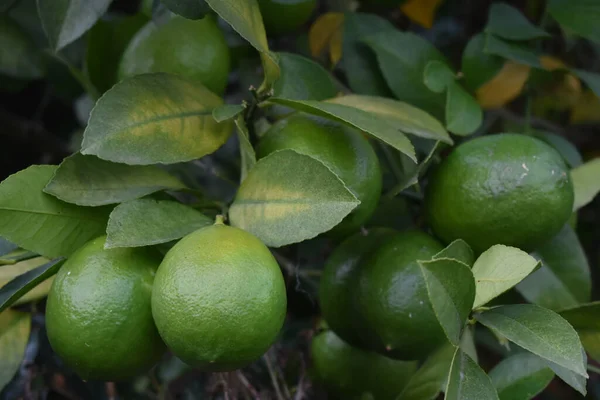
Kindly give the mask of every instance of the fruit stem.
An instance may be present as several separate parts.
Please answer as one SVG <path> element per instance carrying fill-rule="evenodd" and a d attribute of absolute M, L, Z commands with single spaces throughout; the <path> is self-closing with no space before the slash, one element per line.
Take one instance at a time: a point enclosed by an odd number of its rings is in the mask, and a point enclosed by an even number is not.
<path fill-rule="evenodd" d="M 224 216 L 220 214 L 216 216 L 214 225 L 225 225 L 224 222 Z"/>

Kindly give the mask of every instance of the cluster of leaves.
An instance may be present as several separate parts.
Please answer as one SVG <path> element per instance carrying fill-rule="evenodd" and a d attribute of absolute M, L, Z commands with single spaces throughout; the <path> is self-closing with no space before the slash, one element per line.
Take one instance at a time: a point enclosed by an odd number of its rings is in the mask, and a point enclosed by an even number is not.
<path fill-rule="evenodd" d="M 542 43 L 553 38 L 545 27 L 555 22 L 566 32 L 600 43 L 600 31 L 592 16 L 600 7 L 592 0 L 550 0 L 539 26 L 533 24 L 517 9 L 505 3 L 492 4 L 485 28 L 468 41 L 459 64 L 453 62 L 423 36 L 399 30 L 394 23 L 375 14 L 356 12 L 350 6 L 318 16 L 307 37 L 312 56 L 331 65 L 332 73 L 310 58 L 287 52 L 272 52 L 256 0 L 162 1 L 174 12 L 194 19 L 211 10 L 258 52 L 263 74 L 244 101 L 225 102 L 201 84 L 181 76 L 159 73 L 139 75 L 116 83 L 116 65 L 129 39 L 148 18 L 138 15 L 115 22 L 103 20 L 111 0 L 38 0 L 35 17 L 46 36 L 42 51 L 20 16 L 31 3 L 24 1 L 1 1 L 0 74 L 22 80 L 41 79 L 57 61 L 66 67 L 85 90 L 94 107 L 84 121 L 83 138 L 75 153 L 56 165 L 32 166 L 7 178 L 0 185 L 0 262 L 8 265 L 0 268 L 0 388 L 12 378 L 24 355 L 32 317 L 8 308 L 43 297 L 63 260 L 90 239 L 106 233 L 106 248 L 168 245 L 211 221 L 216 213 L 227 213 L 231 224 L 252 233 L 277 251 L 291 278 L 307 276 L 286 261 L 284 255 L 305 253 L 305 246 L 322 246 L 316 237 L 332 228 L 361 203 L 336 174 L 315 158 L 287 149 L 257 160 L 253 145 L 269 123 L 267 112 L 281 115 L 296 110 L 360 129 L 377 144 L 391 179 L 372 226 L 389 219 L 389 204 L 397 215 L 408 204 L 399 194 L 419 199 L 422 179 L 441 151 L 467 135 L 487 133 L 491 127 L 483 113 L 496 118 L 507 115 L 496 111 L 522 95 L 527 99 L 527 114 L 516 128 L 533 133 L 557 147 L 571 166 L 576 195 L 575 211 L 591 201 L 600 190 L 600 160 L 583 163 L 576 149 L 558 135 L 533 131 L 531 112 L 546 118 L 548 111 L 538 99 L 569 84 L 580 89 L 565 107 L 574 121 L 585 119 L 594 112 L 581 112 L 580 102 L 600 94 L 600 75 L 560 60 L 564 53 L 548 53 Z M 425 361 L 400 396 L 402 400 L 435 398 L 442 389 L 447 399 L 531 398 L 544 389 L 555 375 L 584 395 L 586 391 L 586 352 L 600 362 L 598 303 L 591 303 L 590 271 L 576 234 L 568 224 L 553 240 L 531 255 L 499 244 L 475 259 L 467 244 L 457 240 L 431 260 L 420 262 L 430 301 L 450 343 Z M 486 326 L 501 343 L 513 342 L 512 354 L 486 374 L 478 364 L 474 341 L 476 326 Z M 231 184 L 231 190 L 214 194 L 214 180 L 196 177 L 200 163 L 206 162 L 212 175 Z M 531 304 L 489 305 L 491 301 L 514 287 Z M 232 176 L 219 176 L 219 152 L 240 162 Z M 400 8 L 409 17 L 426 26 L 427 22 L 411 0 Z M 70 49 L 84 41 L 83 70 L 69 58 Z M 162 6 L 154 6 L 155 18 Z"/>

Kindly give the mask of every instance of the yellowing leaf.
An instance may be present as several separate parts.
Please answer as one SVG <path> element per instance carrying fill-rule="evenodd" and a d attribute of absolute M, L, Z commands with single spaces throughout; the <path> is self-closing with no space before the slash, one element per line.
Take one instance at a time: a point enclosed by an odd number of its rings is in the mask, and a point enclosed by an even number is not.
<path fill-rule="evenodd" d="M 573 106 L 571 110 L 570 122 L 575 124 L 577 123 L 596 122 L 600 121 L 600 100 L 592 91 L 588 90 L 580 95 L 577 101 Z"/>
<path fill-rule="evenodd" d="M 10 381 L 18 370 L 23 360 L 31 328 L 31 316 L 32 315 L 10 310 L 0 313 L 0 353 L 3 357 L 0 357 L 0 390 Z"/>
<path fill-rule="evenodd" d="M 343 30 L 344 14 L 337 12 L 329 12 L 320 16 L 311 27 L 309 33 L 309 45 L 312 57 L 318 57 L 327 50 L 329 50 L 331 62 L 335 65 L 341 57 L 342 53 Z"/>
<path fill-rule="evenodd" d="M 507 61 L 499 72 L 492 79 L 481 86 L 476 92 L 477 99 L 482 108 L 487 109 L 498 108 L 503 106 L 517 97 L 521 92 L 530 74 L 530 66 L 519 64 L 512 61 Z"/>
<path fill-rule="evenodd" d="M 433 24 L 434 16 L 437 9 L 444 0 L 409 0 L 401 6 L 402 12 L 410 19 L 426 28 L 431 28 Z"/>

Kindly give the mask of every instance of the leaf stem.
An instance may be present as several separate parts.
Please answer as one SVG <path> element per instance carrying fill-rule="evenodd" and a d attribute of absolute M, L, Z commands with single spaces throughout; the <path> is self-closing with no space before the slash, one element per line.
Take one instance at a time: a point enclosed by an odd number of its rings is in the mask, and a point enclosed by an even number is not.
<path fill-rule="evenodd" d="M 590 364 L 587 365 L 587 370 L 596 374 L 600 374 L 600 367 L 595 366 Z"/>

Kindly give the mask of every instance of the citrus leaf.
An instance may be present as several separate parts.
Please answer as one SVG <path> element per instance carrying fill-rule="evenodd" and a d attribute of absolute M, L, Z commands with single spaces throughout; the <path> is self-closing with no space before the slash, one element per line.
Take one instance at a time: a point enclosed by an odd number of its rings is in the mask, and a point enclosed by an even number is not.
<path fill-rule="evenodd" d="M 531 353 L 527 352 L 521 352 L 503 360 L 490 371 L 489 375 L 498 392 L 500 400 L 525 399 L 531 399 L 541 392 L 551 381 L 554 377 L 554 373 L 548 366 L 546 361 Z"/>
<path fill-rule="evenodd" d="M 414 375 L 410 378 L 409 382 L 400 395 L 397 400 L 430 400 L 435 399 L 445 386 L 455 349 L 453 345 L 448 344 L 443 346 L 427 358 Z"/>
<path fill-rule="evenodd" d="M 0 73 L 16 78 L 27 79 L 34 79 L 42 77 L 45 73 L 42 55 L 38 50 L 32 40 L 21 28 L 21 27 L 8 17 L 0 15 Z"/>
<path fill-rule="evenodd" d="M 15 174 L 10 176 L 0 184 L 0 235 L 26 249 L 48 257 L 67 256 L 91 239 L 103 234 L 106 226 L 110 209 L 106 207 L 90 208 L 81 207 L 63 202 L 47 194 L 43 193 L 42 189 L 52 177 L 57 166 L 32 166 Z"/>
<path fill-rule="evenodd" d="M 494 298 L 505 292 L 517 284 L 533 271 L 540 264 L 537 260 L 522 250 L 512 247 L 501 245 L 495 245 L 480 255 L 473 266 L 473 274 L 475 278 L 476 286 L 476 294 L 473 309 L 485 304 Z"/>
<path fill-rule="evenodd" d="M 243 182 L 229 211 L 231 224 L 252 233 L 269 246 L 278 247 L 312 238 L 334 227 L 360 203 L 356 198 L 345 186 L 341 180 L 322 163 L 310 157 L 291 150 L 279 150 L 259 160 Z"/>
<path fill-rule="evenodd" d="M 474 326 L 471 325 L 466 327 L 463 332 L 460 343 L 460 347 L 462 351 L 466 353 L 472 360 L 478 363 L 478 359 L 477 350 L 475 342 L 474 331 Z"/>
<path fill-rule="evenodd" d="M 356 108 L 371 113 L 376 114 L 381 118 L 387 119 L 395 124 L 398 129 L 404 133 L 409 134 L 427 139 L 437 140 L 449 144 L 454 144 L 450 136 L 439 121 L 424 111 L 409 104 L 392 99 L 374 96 L 360 95 L 349 95 L 338 97 L 328 100 L 329 103 L 340 104 Z"/>
<path fill-rule="evenodd" d="M 571 308 L 560 311 L 559 314 L 569 322 L 577 332 L 582 342 L 585 349 L 593 359 L 600 362 L 600 302 L 593 302 L 584 304 Z"/>
<path fill-rule="evenodd" d="M 12 251 L 7 254 L 0 256 L 0 265 L 12 265 L 20 261 L 27 260 L 35 257 L 39 254 L 28 250 L 22 249 L 17 248 L 16 250 Z"/>
<path fill-rule="evenodd" d="M 448 378 L 448 382 L 444 399 L 447 400 L 479 400 L 483 399 L 490 400 L 498 399 L 498 394 L 491 381 L 489 376 L 465 353 L 457 346 L 452 362 Z"/>
<path fill-rule="evenodd" d="M 174 13 L 182 16 L 188 19 L 196 20 L 204 17 L 210 10 L 210 9 L 204 0 L 161 0 L 161 3 L 165 5 L 168 9 Z"/>
<path fill-rule="evenodd" d="M 149 246 L 178 239 L 202 227 L 212 224 L 212 220 L 193 208 L 174 201 L 164 200 L 160 201 L 149 199 L 138 199 L 118 205 L 111 213 L 107 228 L 107 236 L 105 248 Z"/>
<path fill-rule="evenodd" d="M 423 109 L 439 119 L 444 115 L 445 97 L 441 94 L 430 91 L 422 80 L 426 64 L 434 60 L 447 64 L 446 59 L 432 44 L 423 38 L 411 33 L 395 31 L 385 32 L 367 37 L 364 41 L 377 55 L 378 62 L 387 83 L 396 98 Z"/>
<path fill-rule="evenodd" d="M 328 13 L 321 14 L 312 25 L 309 31 L 308 37 L 310 52 L 313 57 L 318 58 L 327 50 L 331 49 L 333 40 L 336 36 L 336 33 L 343 30 L 344 14 L 337 12 L 326 12 Z"/>
<path fill-rule="evenodd" d="M 431 28 L 433 24 L 435 13 L 444 0 L 407 0 L 401 6 L 402 12 L 413 21 L 426 28 Z"/>
<path fill-rule="evenodd" d="M 239 142 L 240 152 L 241 165 L 240 178 L 240 183 L 244 181 L 247 176 L 249 171 L 253 168 L 257 160 L 256 153 L 250 141 L 248 129 L 243 118 L 239 117 L 235 122 L 237 129 L 237 134 Z"/>
<path fill-rule="evenodd" d="M 572 69 L 571 72 L 575 74 L 579 78 L 586 83 L 591 90 L 593 91 L 596 96 L 600 97 L 600 74 L 593 73 L 586 71 L 576 69 Z"/>
<path fill-rule="evenodd" d="M 18 245 L 15 244 L 1 237 L 0 238 L 0 257 L 5 256 L 5 255 L 10 253 L 18 248 Z"/>
<path fill-rule="evenodd" d="M 118 164 L 100 159 L 94 156 L 87 156 L 77 153 L 63 160 L 50 181 L 44 188 L 44 192 L 52 195 L 66 202 L 84 206 L 95 206 L 118 203 L 142 197 L 161 190 L 172 190 L 183 189 L 185 185 L 165 171 L 153 165 L 143 166 Z"/>
<path fill-rule="evenodd" d="M 485 31 L 496 35 L 501 38 L 509 40 L 528 40 L 540 38 L 549 37 L 550 35 L 530 22 L 518 9 L 505 3 L 493 3 L 490 8 L 488 22 Z"/>
<path fill-rule="evenodd" d="M 0 313 L 0 353 L 2 356 L 0 359 L 0 392 L 10 382 L 18 370 L 24 358 L 27 345 L 31 329 L 31 314 L 8 310 Z"/>
<path fill-rule="evenodd" d="M 569 323 L 559 315 L 554 312 L 538 306 L 529 304 L 517 304 L 496 307 L 474 315 L 477 320 L 487 327 L 495 331 L 500 335 L 529 351 L 547 360 L 557 364 L 587 378 L 586 365 L 583 358 L 582 345 L 577 333 Z"/>
<path fill-rule="evenodd" d="M 539 55 L 532 49 L 520 43 L 508 42 L 500 39 L 491 34 L 486 34 L 486 40 L 484 50 L 486 53 L 499 56 L 516 62 L 522 64 L 528 65 L 535 68 L 543 68 L 541 64 Z"/>
<path fill-rule="evenodd" d="M 305 57 L 290 53 L 278 53 L 281 72 L 280 78 L 273 84 L 274 96 L 295 100 L 323 100 L 335 97 L 338 91 L 336 83 L 330 73 L 317 63 Z"/>
<path fill-rule="evenodd" d="M 600 27 L 598 24 L 598 15 L 600 15 L 600 4 L 595 0 L 549 0 L 547 7 L 547 12 L 562 26 L 568 30 L 597 43 L 600 43 Z"/>
<path fill-rule="evenodd" d="M 255 48 L 260 52 L 262 62 L 265 73 L 265 79 L 261 89 L 269 89 L 271 86 L 279 77 L 280 72 L 276 55 L 269 50 L 266 34 L 257 0 L 205 0 L 211 8 L 237 32 Z"/>
<path fill-rule="evenodd" d="M 551 132 L 538 131 L 533 134 L 538 138 L 549 144 L 556 149 L 571 168 L 575 168 L 583 164 L 583 159 L 576 146 L 562 136 Z"/>
<path fill-rule="evenodd" d="M 574 389 L 580 393 L 585 396 L 588 393 L 586 388 L 587 382 L 586 378 L 571 371 L 554 363 L 547 361 L 547 365 L 551 368 L 558 377 Z"/>
<path fill-rule="evenodd" d="M 497 75 L 503 66 L 504 60 L 500 57 L 494 55 L 488 54 L 484 52 L 485 40 L 484 34 L 477 34 L 470 39 L 462 55 L 461 67 L 466 86 L 471 90 L 474 91 Z"/>
<path fill-rule="evenodd" d="M 244 106 L 240 105 L 235 105 L 225 104 L 218 107 L 214 108 L 212 113 L 213 117 L 216 121 L 220 123 L 228 120 L 233 119 L 240 114 L 245 110 Z"/>
<path fill-rule="evenodd" d="M 223 101 L 199 83 L 174 75 L 163 73 L 138 75 L 120 82 L 102 96 L 92 111 L 88 125 L 85 130 L 81 153 L 88 155 L 95 155 L 106 160 L 128 164 L 145 165 L 159 163 L 173 163 L 192 160 L 214 152 L 226 141 L 231 132 L 231 123 L 217 124 L 211 115 L 213 108 L 220 106 Z"/>
<path fill-rule="evenodd" d="M 591 282 L 590 269 L 584 252 L 577 236 L 569 224 L 565 224 L 559 233 L 549 241 L 537 249 L 532 255 L 541 261 L 541 267 L 523 280 L 516 287 L 520 294 L 528 301 L 549 309 L 556 310 L 573 307 L 589 301 L 591 297 Z"/>
<path fill-rule="evenodd" d="M 464 89 L 456 82 L 450 82 L 448 85 L 445 116 L 446 114 L 446 128 L 452 133 L 463 136 L 471 134 L 481 125 L 483 118 L 483 113 L 477 101 Z"/>
<path fill-rule="evenodd" d="M 459 344 L 462 331 L 471 310 L 475 296 L 475 283 L 470 268 L 463 263 L 453 259 L 442 258 L 429 261 L 419 261 L 418 263 L 426 285 L 427 291 L 432 307 L 439 322 L 450 342 L 455 345 Z"/>
<path fill-rule="evenodd" d="M 506 61 L 502 67 L 494 77 L 479 87 L 476 92 L 477 101 L 483 109 L 488 109 L 499 108 L 509 103 L 520 95 L 530 75 L 531 67 L 510 61 Z"/>
<path fill-rule="evenodd" d="M 393 118 L 382 118 L 381 114 L 376 114 L 364 111 L 357 108 L 331 102 L 309 101 L 293 100 L 273 97 L 268 101 L 293 108 L 297 110 L 322 117 L 349 125 L 372 135 L 398 150 L 416 162 L 416 157 L 413 146 L 406 136 L 398 129 L 397 124 Z"/>
<path fill-rule="evenodd" d="M 7 265 L 0 268 L 0 289 L 17 277 L 33 269 L 41 266 L 51 261 L 43 257 L 37 257 L 25 260 L 12 265 Z M 33 287 L 25 294 L 12 304 L 15 305 L 28 302 L 39 299 L 46 296 L 50 289 L 53 279 L 51 278 L 40 282 L 37 286 Z"/>
<path fill-rule="evenodd" d="M 53 50 L 57 51 L 76 40 L 94 25 L 99 18 L 106 12 L 110 4 L 111 0 L 37 0 L 38 13 L 44 30 L 51 46 Z"/>
<path fill-rule="evenodd" d="M 1 312 L 12 305 L 29 292 L 38 286 L 42 282 L 56 274 L 64 262 L 64 258 L 60 258 L 48 262 L 42 265 L 21 274 L 17 276 L 0 288 L 0 312 Z"/>
<path fill-rule="evenodd" d="M 456 80 L 455 74 L 447 64 L 437 60 L 434 60 L 427 63 L 424 72 L 424 83 L 430 90 L 436 93 L 443 93 L 452 82 Z"/>
<path fill-rule="evenodd" d="M 464 240 L 460 239 L 456 239 L 451 243 L 444 249 L 434 256 L 433 255 L 433 259 L 453 259 L 465 264 L 470 268 L 472 267 L 475 260 L 474 258 L 474 254 L 471 248 Z"/>
<path fill-rule="evenodd" d="M 597 178 L 600 176 L 600 158 L 595 158 L 576 168 L 571 171 L 571 178 L 573 183 L 575 196 L 574 205 L 574 210 L 577 210 L 591 202 L 600 191 L 600 179 Z"/>

